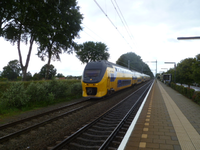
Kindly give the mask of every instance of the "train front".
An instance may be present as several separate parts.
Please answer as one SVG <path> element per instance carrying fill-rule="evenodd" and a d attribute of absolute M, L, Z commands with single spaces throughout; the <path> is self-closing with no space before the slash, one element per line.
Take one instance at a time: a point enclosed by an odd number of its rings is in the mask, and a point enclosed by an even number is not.
<path fill-rule="evenodd" d="M 82 83 L 83 97 L 98 98 L 105 96 L 107 93 L 107 73 L 105 73 L 107 68 L 106 64 L 102 61 L 98 61 L 100 62 L 89 62 L 86 66 L 83 73 L 82 79 Z"/>

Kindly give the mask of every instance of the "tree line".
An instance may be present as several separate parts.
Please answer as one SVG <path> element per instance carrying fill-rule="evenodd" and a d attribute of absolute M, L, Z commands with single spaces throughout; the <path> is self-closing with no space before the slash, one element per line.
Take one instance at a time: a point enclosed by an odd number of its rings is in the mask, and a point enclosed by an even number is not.
<path fill-rule="evenodd" d="M 200 85 L 200 54 L 198 54 L 193 58 L 187 58 L 183 60 L 182 60 L 177 64 L 175 68 L 172 68 L 165 72 L 161 74 L 172 74 L 172 81 L 177 83 L 191 85 L 196 84 Z"/>
<path fill-rule="evenodd" d="M 0 1 L 0 37 L 2 37 L 13 44 L 16 44 L 19 57 L 19 61 L 15 60 L 9 62 L 7 66 L 4 67 L 1 76 L 10 80 L 14 80 L 17 76 L 22 78 L 23 81 L 30 79 L 31 73 L 27 71 L 32 51 L 32 47 L 34 43 L 37 45 L 37 54 L 39 58 L 43 61 L 47 60 L 47 64 L 41 68 L 41 70 L 38 74 L 34 74 L 33 77 L 37 78 L 41 78 L 41 74 L 43 73 L 42 77 L 46 79 L 50 79 L 56 74 L 52 64 L 51 65 L 51 60 L 55 61 L 56 60 L 60 61 L 60 55 L 65 52 L 69 54 L 75 52 L 77 57 L 83 64 L 92 61 L 104 60 L 108 60 L 110 56 L 107 45 L 101 42 L 96 42 L 90 41 L 79 44 L 75 43 L 75 38 L 79 37 L 79 33 L 82 29 L 81 24 L 83 19 L 83 15 L 79 12 L 79 7 L 76 0 L 49 0 L 41 1 L 19 0 L 8 0 L 4 1 Z M 150 70 L 146 64 L 142 62 L 140 58 L 133 55 L 131 55 L 129 59 L 131 61 L 131 69 L 135 69 L 145 73 L 150 74 Z M 21 47 L 21 43 L 24 43 L 30 47 L 27 50 L 27 56 L 25 64 L 22 60 Z M 115 62 L 125 66 L 121 62 L 125 61 L 121 59 L 125 56 L 121 56 L 120 61 Z M 138 63 L 136 66 L 132 63 Z M 144 68 L 141 70 L 138 68 Z M 135 66 L 136 68 L 132 67 Z"/>

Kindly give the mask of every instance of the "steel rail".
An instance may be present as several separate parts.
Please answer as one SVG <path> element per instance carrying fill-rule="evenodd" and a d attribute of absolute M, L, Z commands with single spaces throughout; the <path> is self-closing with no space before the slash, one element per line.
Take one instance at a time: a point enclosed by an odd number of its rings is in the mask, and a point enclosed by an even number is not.
<path fill-rule="evenodd" d="M 118 125 L 113 131 L 110 135 L 101 146 L 99 149 L 100 150 L 105 150 L 112 141 L 114 137 L 115 137 L 117 133 L 123 125 L 134 110 L 140 101 L 141 99 L 142 101 L 142 97 L 145 96 L 146 93 L 149 88 L 150 88 L 151 84 L 149 84 L 149 85 L 142 94 L 137 100 L 135 103 L 127 113 Z"/>
<path fill-rule="evenodd" d="M 72 141 L 85 131 L 88 129 L 100 120 L 105 116 L 115 109 L 116 109 L 116 107 L 123 103 L 125 101 L 134 94 L 140 90 L 144 87 L 145 87 L 145 85 L 141 87 L 128 96 L 118 103 L 111 108 L 107 111 L 104 113 L 99 117 L 93 121 L 91 123 L 87 124 L 75 132 L 71 135 L 69 136 L 58 144 L 51 149 L 52 150 L 59 150 L 63 148 Z"/>
<path fill-rule="evenodd" d="M 0 126 L 0 130 L 2 130 L 6 128 L 14 126 L 14 125 L 22 123 L 33 119 L 38 118 L 45 115 L 55 112 L 60 110 L 65 109 L 68 107 L 83 103 L 84 102 L 88 101 L 90 99 L 85 99 L 87 100 L 84 100 L 80 102 L 75 102 L 61 107 L 48 111 L 47 111 L 43 113 L 38 114 L 27 118 L 21 119 L 17 121 L 5 124 Z"/>
<path fill-rule="evenodd" d="M 79 107 L 75 109 L 69 111 L 53 118 L 49 119 L 37 124 L 31 126 L 16 132 L 10 134 L 2 137 L 0 137 L 0 143 L 5 142 L 3 141 L 9 140 L 9 139 L 20 135 L 24 133 L 37 128 L 41 126 L 45 126 L 44 125 L 59 119 L 68 115 L 75 112 L 76 111 L 78 111 L 82 109 L 90 106 L 96 103 L 91 103 L 93 104 L 87 104 L 89 105 Z"/>

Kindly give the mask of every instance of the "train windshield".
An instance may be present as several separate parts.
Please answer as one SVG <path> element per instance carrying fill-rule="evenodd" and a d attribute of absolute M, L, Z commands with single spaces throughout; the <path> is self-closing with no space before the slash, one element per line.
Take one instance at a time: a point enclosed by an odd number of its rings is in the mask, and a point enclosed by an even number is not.
<path fill-rule="evenodd" d="M 85 70 L 84 76 L 85 78 L 90 77 L 88 78 L 94 77 L 98 77 L 100 73 L 100 70 Z"/>

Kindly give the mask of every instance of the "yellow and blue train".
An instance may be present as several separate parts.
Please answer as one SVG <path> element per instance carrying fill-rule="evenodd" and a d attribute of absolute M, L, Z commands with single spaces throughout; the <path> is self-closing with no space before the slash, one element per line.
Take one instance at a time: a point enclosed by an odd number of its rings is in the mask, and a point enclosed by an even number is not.
<path fill-rule="evenodd" d="M 150 79 L 150 76 L 145 74 L 140 73 L 133 70 L 130 70 L 126 68 L 110 62 L 103 60 L 101 61 L 89 62 L 86 66 L 83 73 L 82 80 L 83 97 L 98 98 L 100 98 L 110 94 L 114 92 L 131 86 L 137 84 L 139 84 L 146 81 Z"/>

